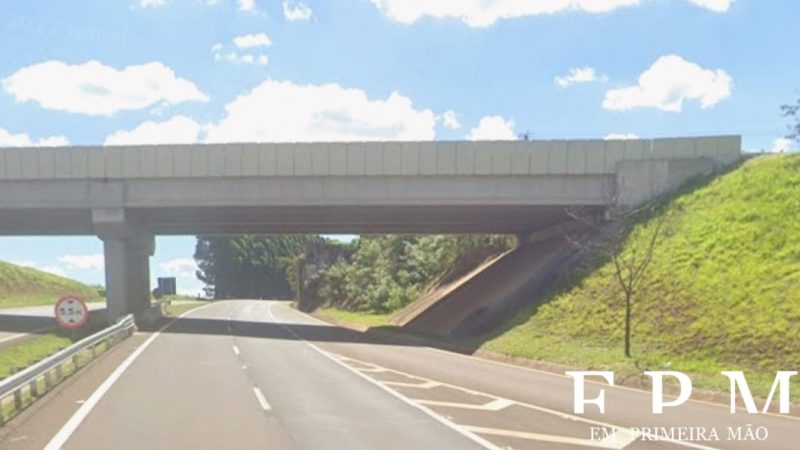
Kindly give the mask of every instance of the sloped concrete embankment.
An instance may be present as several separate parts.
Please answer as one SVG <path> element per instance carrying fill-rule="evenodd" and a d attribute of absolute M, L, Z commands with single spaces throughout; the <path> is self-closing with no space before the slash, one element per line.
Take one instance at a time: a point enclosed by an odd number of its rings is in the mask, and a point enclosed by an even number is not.
<path fill-rule="evenodd" d="M 450 283 L 431 290 L 392 318 L 394 323 L 414 332 L 459 337 L 475 337 L 489 332 L 508 320 L 523 306 L 540 300 L 539 296 L 559 277 L 574 267 L 579 262 L 581 254 L 580 248 L 574 245 L 571 237 L 576 233 L 563 227 L 557 227 L 521 240 L 517 247 L 486 262 L 462 277 Z"/>

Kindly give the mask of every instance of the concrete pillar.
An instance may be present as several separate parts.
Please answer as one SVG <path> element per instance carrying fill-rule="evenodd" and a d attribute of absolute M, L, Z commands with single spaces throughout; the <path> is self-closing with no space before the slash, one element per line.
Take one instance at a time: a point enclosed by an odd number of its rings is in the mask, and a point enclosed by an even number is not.
<path fill-rule="evenodd" d="M 102 238 L 104 243 L 106 291 L 107 305 L 110 319 L 114 320 L 126 314 L 139 312 L 147 309 L 150 305 L 149 259 L 154 250 L 154 239 L 152 235 L 142 235 L 126 238 L 110 237 Z"/>
<path fill-rule="evenodd" d="M 155 248 L 154 237 L 129 218 L 123 208 L 102 207 L 92 210 L 92 219 L 97 233 L 104 244 L 106 292 L 108 314 L 110 319 L 114 320 L 126 314 L 140 312 L 150 307 L 149 259 Z"/>

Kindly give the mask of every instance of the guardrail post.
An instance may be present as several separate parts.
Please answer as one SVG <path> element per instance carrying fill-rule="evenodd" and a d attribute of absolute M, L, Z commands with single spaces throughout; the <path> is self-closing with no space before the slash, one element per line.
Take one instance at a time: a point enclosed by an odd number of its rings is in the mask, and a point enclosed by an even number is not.
<path fill-rule="evenodd" d="M 80 367 L 79 364 L 79 356 L 76 352 L 76 354 L 72 356 L 72 361 L 75 372 Z"/>
<path fill-rule="evenodd" d="M 45 387 L 45 391 L 48 391 L 52 389 L 53 385 L 52 380 L 51 373 L 52 372 L 48 371 L 44 373 Z"/>
<path fill-rule="evenodd" d="M 34 397 L 39 397 L 38 386 L 37 379 L 35 378 L 29 383 L 29 388 L 31 392 L 31 396 Z"/>
<path fill-rule="evenodd" d="M 58 364 L 55 369 L 56 373 L 56 378 L 59 383 L 62 378 L 63 378 L 63 373 L 62 364 Z"/>
<path fill-rule="evenodd" d="M 18 389 L 14 391 L 14 401 L 15 409 L 17 410 L 21 410 L 23 405 L 22 398 L 22 394 L 21 389 Z"/>

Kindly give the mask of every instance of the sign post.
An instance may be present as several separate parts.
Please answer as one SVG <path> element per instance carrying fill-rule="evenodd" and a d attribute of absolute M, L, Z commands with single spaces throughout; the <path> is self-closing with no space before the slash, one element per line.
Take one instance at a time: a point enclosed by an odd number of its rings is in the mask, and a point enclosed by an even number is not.
<path fill-rule="evenodd" d="M 76 295 L 64 295 L 55 303 L 55 318 L 58 324 L 70 330 L 74 330 L 79 328 L 87 322 L 89 317 L 89 311 L 88 307 L 82 298 Z"/>

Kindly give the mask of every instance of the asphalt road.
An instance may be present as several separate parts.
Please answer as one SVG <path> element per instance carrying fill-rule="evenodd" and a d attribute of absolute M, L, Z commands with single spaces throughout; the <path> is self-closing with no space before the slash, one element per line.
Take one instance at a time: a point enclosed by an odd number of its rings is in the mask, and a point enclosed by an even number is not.
<path fill-rule="evenodd" d="M 0 447 L 12 449 L 53 448 L 80 449 L 473 449 L 576 449 L 594 448 L 658 449 L 673 448 L 796 449 L 800 436 L 800 420 L 764 415 L 729 414 L 726 407 L 695 402 L 661 416 L 651 416 L 649 393 L 594 384 L 587 385 L 587 396 L 593 397 L 601 387 L 606 387 L 607 414 L 572 415 L 572 381 L 564 376 L 505 365 L 400 342 L 377 341 L 354 332 L 323 324 L 278 302 L 229 301 L 198 308 L 157 334 L 136 336 L 93 366 L 75 382 L 54 393 L 49 401 L 19 420 L 18 426 L 0 439 Z M 724 432 L 719 441 L 684 443 L 635 437 L 629 427 L 715 427 Z M 727 440 L 726 426 L 767 426 L 770 438 L 762 442 Z M 591 440 L 592 428 L 618 427 L 616 434 L 604 440 Z"/>

